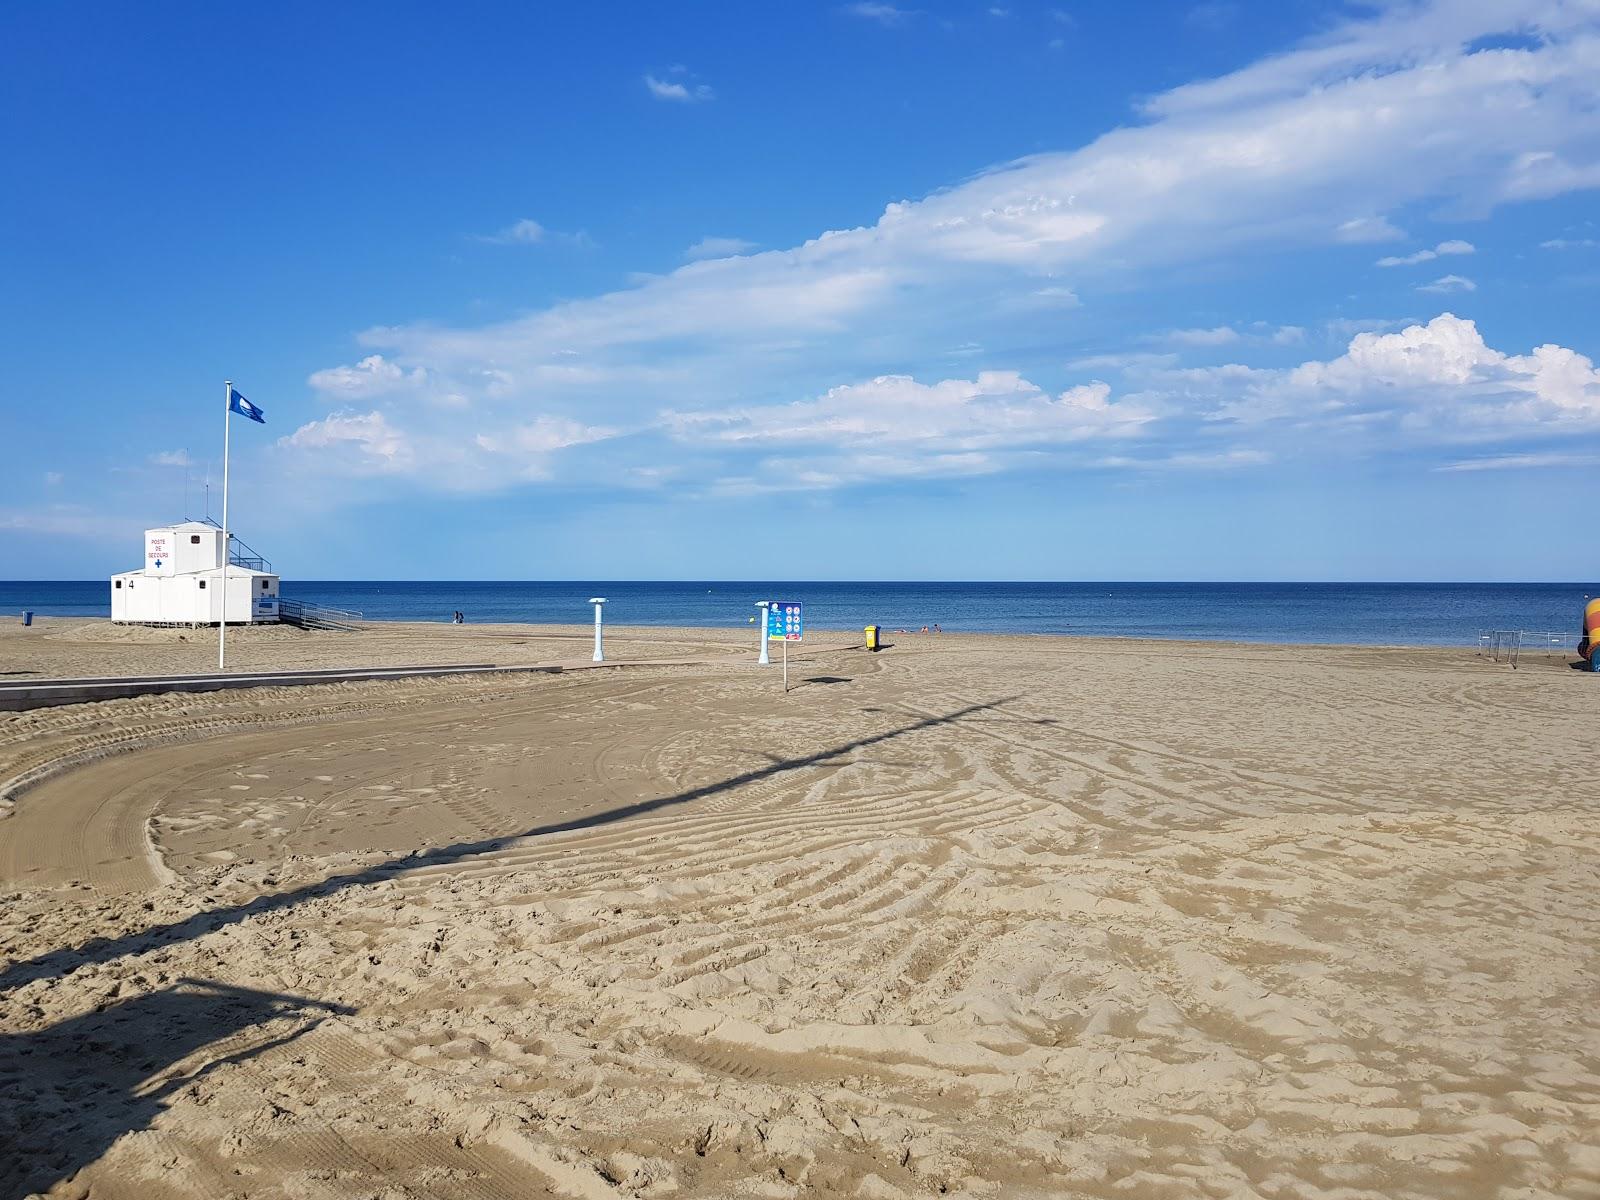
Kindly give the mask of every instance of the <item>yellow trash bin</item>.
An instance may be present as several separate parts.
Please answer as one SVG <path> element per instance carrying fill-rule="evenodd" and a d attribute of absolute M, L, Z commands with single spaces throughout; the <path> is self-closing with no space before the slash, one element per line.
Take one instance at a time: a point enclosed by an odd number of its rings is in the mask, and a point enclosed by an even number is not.
<path fill-rule="evenodd" d="M 880 649 L 880 627 L 876 625 L 869 625 L 864 628 L 866 649 L 875 652 Z"/>

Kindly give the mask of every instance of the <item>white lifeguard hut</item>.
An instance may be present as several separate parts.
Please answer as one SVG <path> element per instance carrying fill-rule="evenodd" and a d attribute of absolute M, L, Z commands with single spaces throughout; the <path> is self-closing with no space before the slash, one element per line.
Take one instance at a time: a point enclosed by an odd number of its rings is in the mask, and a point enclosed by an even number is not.
<path fill-rule="evenodd" d="M 224 546 L 224 531 L 210 522 L 190 521 L 145 531 L 144 568 L 111 576 L 111 610 L 113 623 L 155 625 L 217 625 L 222 621 L 224 589 L 228 625 L 279 621 L 279 579 L 266 560 L 255 556 L 234 537 L 231 552 Z"/>

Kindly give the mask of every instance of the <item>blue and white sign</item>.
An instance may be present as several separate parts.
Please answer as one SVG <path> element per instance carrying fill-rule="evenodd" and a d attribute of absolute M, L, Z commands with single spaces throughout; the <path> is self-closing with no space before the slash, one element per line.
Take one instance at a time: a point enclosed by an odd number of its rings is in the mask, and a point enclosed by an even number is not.
<path fill-rule="evenodd" d="M 767 610 L 767 635 L 769 640 L 797 641 L 802 640 L 803 630 L 803 606 L 801 602 L 772 601 Z"/>

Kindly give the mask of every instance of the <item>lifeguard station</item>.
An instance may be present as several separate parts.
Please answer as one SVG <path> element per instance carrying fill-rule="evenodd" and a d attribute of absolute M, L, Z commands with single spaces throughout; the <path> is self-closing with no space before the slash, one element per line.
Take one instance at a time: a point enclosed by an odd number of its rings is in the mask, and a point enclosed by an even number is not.
<path fill-rule="evenodd" d="M 223 618 L 224 593 L 228 624 L 279 622 L 279 576 L 271 572 L 271 564 L 233 537 L 231 547 L 225 547 L 223 529 L 207 521 L 188 521 L 145 531 L 145 559 L 143 568 L 111 576 L 111 610 L 113 623 L 170 626 L 218 625 Z"/>

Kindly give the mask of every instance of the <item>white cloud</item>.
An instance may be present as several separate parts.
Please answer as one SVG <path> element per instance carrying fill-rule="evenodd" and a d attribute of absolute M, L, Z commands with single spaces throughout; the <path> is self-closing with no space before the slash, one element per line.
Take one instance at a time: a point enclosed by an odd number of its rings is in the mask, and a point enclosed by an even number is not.
<path fill-rule="evenodd" d="M 620 435 L 617 428 L 589 424 L 559 414 L 522 411 L 468 416 L 436 404 L 423 411 L 407 412 L 407 429 L 401 430 L 379 409 L 364 413 L 340 411 L 306 424 L 279 441 L 279 447 L 294 456 L 294 465 L 331 475 L 404 477 L 430 488 L 447 491 L 484 491 L 520 482 L 550 479 L 555 454 L 571 448 L 605 441 Z"/>
<path fill-rule="evenodd" d="M 1073 359 L 1065 365 L 1073 371 L 1095 371 L 1106 370 L 1126 372 L 1175 367 L 1179 360 L 1178 355 L 1171 353 L 1132 352 L 1094 354 Z"/>
<path fill-rule="evenodd" d="M 1377 243 L 1401 240 L 1407 235 L 1383 217 L 1368 216 L 1349 219 L 1338 224 L 1334 230 L 1335 241 L 1356 244 Z"/>
<path fill-rule="evenodd" d="M 891 203 L 871 227 L 831 232 L 791 250 L 758 255 L 711 275 L 701 263 L 639 286 L 479 332 L 428 328 L 376 331 L 371 342 L 427 356 L 445 350 L 495 358 L 537 356 L 552 340 L 589 347 L 645 342 L 696 331 L 734 338 L 752 325 L 742 312 L 748 292 L 795 291 L 796 328 L 810 326 L 816 290 L 838 280 L 849 310 L 858 314 L 906 287 L 931 295 L 944 289 L 1009 287 L 1006 276 L 1069 271 L 1088 277 L 1227 253 L 1242 244 L 1312 244 L 1327 238 L 1370 240 L 1397 232 L 1384 216 L 1348 217 L 1353 200 L 1388 208 L 1436 197 L 1492 204 L 1504 191 L 1531 122 L 1554 144 L 1580 143 L 1590 123 L 1573 117 L 1573 107 L 1600 99 L 1586 56 L 1599 53 L 1592 38 L 1582 46 L 1555 41 L 1534 50 L 1458 53 L 1415 66 L 1416 47 L 1400 42 L 1381 57 L 1384 67 L 1329 85 L 1322 83 L 1321 50 L 1296 51 L 1273 61 L 1279 76 L 1299 61 L 1302 92 L 1267 97 L 1247 107 L 1227 106 L 1111 133 L 1078 152 L 1037 155 L 985 173 L 921 201 Z M 1350 26 L 1349 40 L 1371 40 L 1371 23 Z"/>
<path fill-rule="evenodd" d="M 1435 469 L 1442 472 L 1473 472 L 1495 470 L 1541 469 L 1555 467 L 1574 467 L 1591 468 L 1600 465 L 1600 455 L 1544 453 L 1540 454 L 1515 454 L 1475 458 L 1449 463 Z"/>
<path fill-rule="evenodd" d="M 513 223 L 495 234 L 484 236 L 481 240 L 497 244 L 537 244 L 543 242 L 547 236 L 546 228 L 535 220 L 524 218 Z"/>
<path fill-rule="evenodd" d="M 1227 325 L 1207 328 L 1178 329 L 1154 336 L 1150 340 L 1188 347 L 1203 348 L 1235 345 L 1246 341 L 1279 345 L 1294 345 L 1304 341 L 1306 331 L 1300 326 L 1276 325 L 1267 322 L 1257 321 L 1242 329 Z"/>
<path fill-rule="evenodd" d="M 1571 191 L 1600 187 L 1600 161 L 1576 166 L 1562 155 L 1554 151 L 1544 150 L 1524 154 L 1519 157 L 1505 188 L 1505 198 L 1515 200 L 1539 199 Z"/>
<path fill-rule="evenodd" d="M 1273 454 L 1263 450 L 1240 448 L 1209 452 L 1184 452 L 1143 457 L 1109 456 L 1096 460 L 1089 465 L 1102 468 L 1150 470 L 1226 470 L 1263 465 L 1273 461 Z"/>
<path fill-rule="evenodd" d="M 1582 249 L 1600 247 L 1600 240 L 1589 238 L 1579 238 L 1575 239 L 1557 238 L 1540 242 L 1541 248 L 1554 250 L 1575 249 Z"/>
<path fill-rule="evenodd" d="M 1590 359 L 1568 348 L 1546 344 L 1525 355 L 1509 355 L 1486 345 L 1474 322 L 1445 312 L 1424 325 L 1416 323 L 1396 333 L 1356 334 L 1344 355 L 1328 361 L 1309 361 L 1286 371 L 1252 371 L 1240 387 L 1219 391 L 1213 417 L 1247 423 L 1286 420 L 1374 428 L 1390 426 L 1417 440 L 1469 440 L 1510 436 L 1542 436 L 1600 429 L 1600 374 Z"/>
<path fill-rule="evenodd" d="M 684 257 L 695 260 L 721 258 L 742 255 L 756 248 L 756 243 L 737 237 L 706 236 L 688 248 Z"/>
<path fill-rule="evenodd" d="M 1456 274 L 1448 274 L 1435 280 L 1430 283 L 1417 286 L 1416 291 L 1436 293 L 1468 292 L 1477 291 L 1477 284 L 1470 279 Z"/>
<path fill-rule="evenodd" d="M 859 483 L 867 478 L 987 473 L 1027 452 L 1039 452 L 1093 439 L 1136 437 L 1154 414 L 1135 403 L 1111 403 L 1106 383 L 1086 383 L 1053 396 L 1014 372 L 982 372 L 974 380 L 952 379 L 925 385 L 908 376 L 882 376 L 863 383 L 835 387 L 815 399 L 782 404 L 665 414 L 664 425 L 677 440 L 699 446 L 719 444 L 766 451 L 788 447 L 784 472 L 798 477 L 811 469 Z M 803 459 L 793 453 L 803 447 L 814 452 Z"/>
<path fill-rule="evenodd" d="M 539 245 L 556 242 L 582 246 L 592 246 L 593 241 L 588 234 L 582 231 L 571 233 L 555 231 L 532 219 L 526 218 L 516 221 L 495 233 L 486 235 L 477 235 L 475 240 L 491 245 Z"/>
<path fill-rule="evenodd" d="M 331 368 L 314 372 L 307 381 L 316 390 L 345 399 L 362 399 L 384 394 L 403 388 L 421 386 L 426 380 L 426 371 L 419 367 L 408 371 L 375 353 L 364 358 L 354 365 Z"/>
<path fill-rule="evenodd" d="M 915 14 L 915 10 L 902 9 L 890 3 L 873 2 L 869 1 L 844 5 L 842 11 L 850 15 L 876 22 L 886 27 L 894 27 L 902 24 Z"/>
<path fill-rule="evenodd" d="M 1203 328 L 1173 330 L 1165 335 L 1165 340 L 1182 345 L 1202 347 L 1225 345 L 1238 342 L 1242 337 L 1237 330 L 1227 325 L 1207 329 Z"/>
<path fill-rule="evenodd" d="M 603 429 L 645 429 L 658 412 L 744 412 L 751 397 L 816 396 L 838 379 L 862 379 L 944 360 L 952 346 L 1076 345 L 1071 299 L 1143 287 L 1176 266 L 1270 252 L 1284 262 L 1299 248 L 1400 239 L 1397 214 L 1447 207 L 1452 218 L 1480 216 L 1532 187 L 1586 187 L 1600 96 L 1600 29 L 1576 8 L 1514 0 L 1491 13 L 1478 4 L 1396 5 L 1226 76 L 1178 88 L 1146 103 L 1142 120 L 1075 150 L 1038 154 L 990 169 L 925 197 L 888 203 L 875 223 L 824 232 L 793 248 L 698 261 L 607 294 L 555 304 L 514 319 L 472 328 L 424 321 L 363 332 L 364 351 L 401 372 L 406 384 L 379 393 L 379 372 L 358 364 L 317 373 L 318 387 L 340 400 L 378 398 L 392 429 L 425 446 L 432 473 L 483 471 L 476 436 L 497 437 L 541 414 Z M 1218 378 L 1171 381 L 1189 403 L 1205 388 L 1239 402 L 1256 382 Z M 1293 344 L 1297 334 L 1233 324 L 1240 345 Z M 1473 48 L 1479 39 L 1503 30 L 1528 34 L 1521 48 Z M 438 420 L 442 396 L 463 400 L 473 420 Z M 622 454 L 621 438 L 558 455 Z M 1530 129 L 1536 133 L 1546 159 L 1528 159 Z"/>
<path fill-rule="evenodd" d="M 193 461 L 187 453 L 186 449 L 175 449 L 177 450 L 160 451 L 150 455 L 149 460 L 152 464 L 161 466 L 186 467 L 193 465 Z"/>
<path fill-rule="evenodd" d="M 1461 255 L 1475 253 L 1475 248 L 1472 244 L 1462 240 L 1450 240 L 1441 242 L 1432 249 L 1422 249 L 1406 256 L 1389 256 L 1377 260 L 1377 266 L 1386 268 L 1413 265 L 1433 260 L 1446 255 Z"/>
<path fill-rule="evenodd" d="M 44 475 L 44 481 L 47 487 L 56 487 L 60 485 L 64 482 L 64 477 L 63 473 L 56 471 L 47 471 Z"/>
<path fill-rule="evenodd" d="M 541 414 L 529 422 L 515 426 L 502 434 L 479 434 L 475 440 L 478 447 L 491 453 L 519 453 L 542 455 L 569 447 L 601 441 L 615 436 L 617 431 L 609 428 L 587 426 L 568 418 Z"/>
<path fill-rule="evenodd" d="M 708 85 L 690 81 L 665 80 L 648 73 L 642 79 L 651 94 L 657 99 L 682 103 L 693 103 L 707 101 L 714 98 L 714 90 Z"/>
<path fill-rule="evenodd" d="M 365 414 L 342 412 L 306 424 L 279 441 L 280 445 L 301 450 L 324 450 L 339 453 L 353 449 L 359 457 L 345 460 L 356 473 L 374 469 L 384 472 L 407 470 L 416 461 L 409 438 L 389 424 L 382 412 L 372 411 Z"/>
<path fill-rule="evenodd" d="M 1310 88 L 1320 90 L 1338 88 L 1376 68 L 1419 67 L 1427 74 L 1440 72 L 1477 42 L 1503 34 L 1516 34 L 1533 46 L 1528 51 L 1491 48 L 1473 52 L 1493 74 L 1517 75 L 1538 58 L 1540 40 L 1579 46 L 1585 36 L 1593 33 L 1594 13 L 1590 4 L 1553 4 L 1538 0 L 1505 0 L 1496 4 L 1418 3 L 1377 7 L 1375 18 L 1346 22 L 1289 53 L 1269 56 L 1229 75 L 1184 85 L 1150 99 L 1144 107 L 1148 114 L 1165 117 L 1219 112 L 1281 100 Z M 1489 109 L 1461 114 L 1468 123 L 1481 115 L 1497 121 L 1506 115 Z"/>

